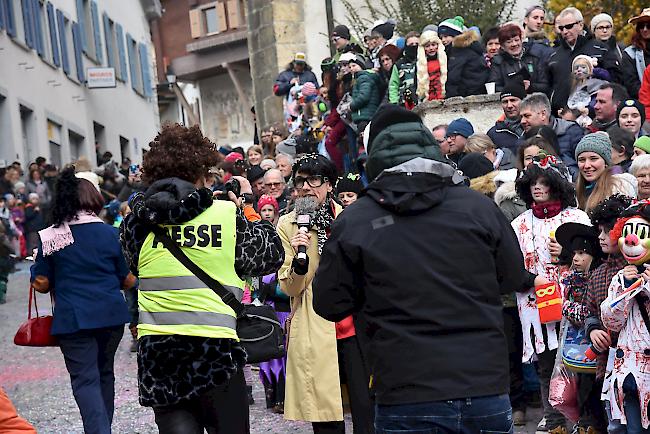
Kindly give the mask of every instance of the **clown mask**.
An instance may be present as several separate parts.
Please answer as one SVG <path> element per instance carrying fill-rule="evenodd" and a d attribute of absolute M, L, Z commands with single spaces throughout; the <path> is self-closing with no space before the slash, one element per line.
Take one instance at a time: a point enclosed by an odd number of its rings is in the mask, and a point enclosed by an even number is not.
<path fill-rule="evenodd" d="M 640 217 L 636 216 L 627 220 L 623 227 L 621 236 L 618 241 L 620 250 L 627 262 L 634 265 L 641 265 L 650 261 L 650 222 Z"/>

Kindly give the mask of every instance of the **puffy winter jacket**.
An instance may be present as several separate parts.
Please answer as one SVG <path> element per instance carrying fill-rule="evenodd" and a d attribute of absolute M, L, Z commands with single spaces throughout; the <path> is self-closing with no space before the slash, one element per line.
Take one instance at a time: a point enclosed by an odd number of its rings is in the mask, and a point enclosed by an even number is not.
<path fill-rule="evenodd" d="M 650 119 L 650 65 L 644 70 L 643 78 L 641 86 L 639 90 L 639 100 L 645 107 L 646 119 Z"/>
<path fill-rule="evenodd" d="M 416 61 L 404 56 L 397 61 L 393 68 L 389 84 L 389 102 L 393 104 L 406 105 L 406 103 L 411 104 L 417 102 L 417 97 L 416 92 L 417 88 L 416 69 Z"/>
<path fill-rule="evenodd" d="M 578 167 L 575 158 L 575 148 L 584 135 L 584 130 L 575 122 L 553 117 L 551 120 L 551 126 L 556 134 L 558 139 L 558 143 L 560 150 L 560 157 L 569 170 L 573 178 L 576 178 L 578 171 Z"/>
<path fill-rule="evenodd" d="M 305 70 L 301 73 L 296 72 L 291 69 L 287 69 L 281 72 L 276 79 L 273 90 L 275 95 L 280 96 L 284 96 L 288 94 L 292 86 L 291 81 L 294 77 L 299 77 L 299 84 L 302 85 L 308 82 L 312 82 L 318 89 L 319 84 L 315 74 L 309 69 L 305 68 Z"/>
<path fill-rule="evenodd" d="M 509 125 L 504 122 L 497 122 L 493 127 L 488 130 L 487 134 L 493 142 L 498 148 L 502 148 L 509 149 L 514 154 L 516 154 L 519 146 L 519 142 L 523 134 L 523 130 L 521 129 L 520 124 Z"/>
<path fill-rule="evenodd" d="M 620 63 L 618 62 L 615 50 L 610 51 L 606 45 L 600 41 L 580 35 L 573 50 L 568 45 L 563 39 L 560 39 L 559 45 L 555 47 L 554 51 L 549 58 L 548 63 L 549 76 L 553 87 L 551 96 L 552 112 L 555 113 L 566 105 L 570 93 L 571 83 L 571 67 L 573 59 L 580 54 L 596 58 L 598 61 L 598 67 L 605 69 L 608 71 L 613 81 L 618 82 L 621 80 L 621 72 Z"/>
<path fill-rule="evenodd" d="M 506 52 L 502 51 L 492 59 L 491 72 L 488 82 L 495 82 L 495 88 L 497 92 L 501 91 L 508 81 L 515 80 L 519 81 L 530 80 L 531 84 L 526 93 L 541 92 L 550 95 L 550 84 L 547 67 L 544 61 L 546 53 L 542 45 L 538 43 L 533 43 L 524 45 L 523 52 L 520 59 L 516 59 Z"/>
<path fill-rule="evenodd" d="M 357 72 L 354 77 L 355 81 L 352 91 L 352 100 L 350 106 L 352 119 L 355 123 L 365 121 L 371 120 L 378 108 L 381 102 L 380 79 L 377 73 L 371 70 Z"/>
<path fill-rule="evenodd" d="M 488 80 L 490 71 L 485 60 L 483 46 L 478 42 L 480 37 L 473 31 L 469 30 L 454 38 L 451 46 L 446 46 L 445 49 L 447 56 L 448 67 L 447 80 L 445 87 L 446 93 L 446 98 L 457 96 L 465 96 L 482 94 L 486 94 L 485 84 Z"/>
<path fill-rule="evenodd" d="M 624 49 L 622 56 L 622 66 L 623 82 L 631 98 L 638 98 L 638 93 L 641 85 L 640 74 L 642 77 L 646 66 L 650 66 L 650 51 L 647 50 L 643 51 L 643 59 L 644 65 L 640 65 L 641 68 L 640 72 L 636 59 L 637 55 L 641 50 L 638 48 L 633 46 L 629 46 Z"/>

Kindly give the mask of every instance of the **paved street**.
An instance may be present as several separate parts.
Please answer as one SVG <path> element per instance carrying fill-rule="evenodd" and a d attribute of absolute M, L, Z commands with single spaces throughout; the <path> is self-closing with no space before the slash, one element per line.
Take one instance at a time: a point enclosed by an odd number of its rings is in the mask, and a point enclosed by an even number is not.
<path fill-rule="evenodd" d="M 13 344 L 13 337 L 19 325 L 26 317 L 28 297 L 28 269 L 23 265 L 20 271 L 10 276 L 7 304 L 0 306 L 0 384 L 12 399 L 20 414 L 33 424 L 39 433 L 83 433 L 82 424 L 71 390 L 68 376 L 60 351 L 56 348 L 38 348 L 18 347 Z M 129 345 L 127 331 L 116 356 L 116 407 L 113 427 L 114 433 L 157 433 L 152 410 L 138 404 L 135 354 L 128 351 Z M 260 383 L 256 382 L 254 392 L 256 403 L 251 410 L 251 433 L 311 433 L 310 424 L 284 421 L 282 417 L 265 409 L 263 389 Z M 540 411 L 531 411 L 532 422 L 524 429 L 516 432 L 533 433 Z M 41 313 L 50 309 L 48 296 L 39 295 Z M 348 415 L 348 433 L 352 432 Z"/>

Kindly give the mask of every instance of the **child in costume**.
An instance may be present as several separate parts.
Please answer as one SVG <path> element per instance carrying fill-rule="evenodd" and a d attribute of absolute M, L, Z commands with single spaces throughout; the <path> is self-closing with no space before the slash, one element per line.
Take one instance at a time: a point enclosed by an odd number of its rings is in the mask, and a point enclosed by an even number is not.
<path fill-rule="evenodd" d="M 424 31 L 420 37 L 418 52 L 416 75 L 417 79 L 417 95 L 420 101 L 431 100 L 442 100 L 445 96 L 445 84 L 447 80 L 447 58 L 444 47 L 437 33 L 432 31 Z"/>
<path fill-rule="evenodd" d="M 572 62 L 572 82 L 571 93 L 567 103 L 568 109 L 577 110 L 582 114 L 574 120 L 580 125 L 585 128 L 592 124 L 592 120 L 589 116 L 589 107 L 593 108 L 596 93 L 603 84 L 607 83 L 607 81 L 593 77 L 595 67 L 597 60 L 585 55 L 577 55 Z"/>
<path fill-rule="evenodd" d="M 648 416 L 648 404 L 650 400 L 650 322 L 647 315 L 650 308 L 650 272 L 648 268 L 650 261 L 650 201 L 642 201 L 626 209 L 610 234 L 613 239 L 617 239 L 621 252 L 629 264 L 615 275 L 611 283 L 607 297 L 601 305 L 601 315 L 604 327 L 619 333 L 615 354 L 610 392 L 610 405 L 613 419 L 619 419 L 626 427 L 628 433 L 650 433 L 650 420 Z"/>
<path fill-rule="evenodd" d="M 578 360 L 578 365 L 585 359 L 583 349 L 588 348 L 588 342 L 585 329 L 585 321 L 589 313 L 586 301 L 586 294 L 588 290 L 588 281 L 591 271 L 600 265 L 601 251 L 598 238 L 598 229 L 592 226 L 578 223 L 565 223 L 558 228 L 555 235 L 558 242 L 562 247 L 562 257 L 571 258 L 571 270 L 561 282 L 564 297 L 562 315 L 569 322 L 567 334 L 562 351 L 563 356 Z M 572 432 L 606 432 L 606 417 L 600 398 L 602 388 L 600 382 L 595 382 L 595 365 L 590 373 L 577 373 L 579 385 L 578 392 L 579 418 L 574 427 Z"/>
<path fill-rule="evenodd" d="M 561 224 L 569 222 L 589 224 L 589 218 L 586 213 L 576 208 L 575 190 L 563 163 L 554 157 L 541 154 L 533 159 L 516 183 L 516 191 L 529 209 L 513 220 L 511 224 L 516 235 L 524 258 L 524 265 L 529 272 L 551 283 L 559 283 L 561 270 L 556 261 L 561 248 L 552 235 Z M 539 430 L 551 430 L 565 425 L 564 417 L 548 403 L 548 390 L 558 347 L 558 332 L 559 320 L 542 324 L 537 303 L 535 288 L 531 288 L 528 292 L 516 293 L 524 340 L 522 362 L 530 363 L 535 353 L 538 358 L 539 376 L 544 408 L 544 417 L 538 426 Z"/>

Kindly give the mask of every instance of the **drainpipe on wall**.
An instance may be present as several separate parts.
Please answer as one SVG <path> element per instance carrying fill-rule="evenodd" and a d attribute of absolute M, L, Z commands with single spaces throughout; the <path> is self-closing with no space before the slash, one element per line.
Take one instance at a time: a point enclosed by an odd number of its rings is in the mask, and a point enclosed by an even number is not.
<path fill-rule="evenodd" d="M 333 17 L 332 0 L 325 0 L 326 16 L 328 31 L 327 37 L 329 41 L 331 35 L 334 27 Z M 329 43 L 330 54 L 333 56 L 335 53 L 335 49 L 334 44 Z"/>

